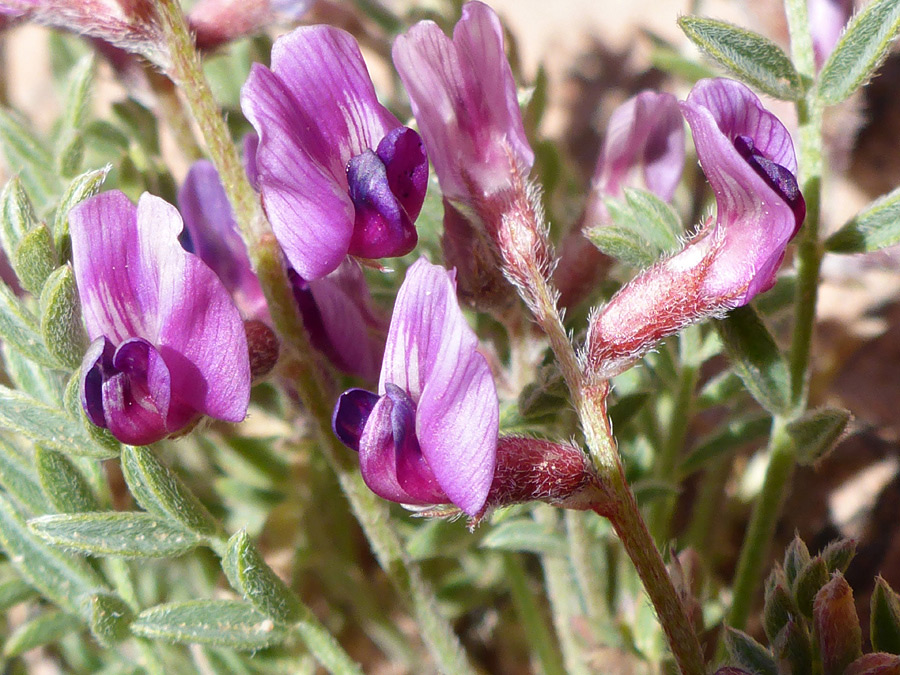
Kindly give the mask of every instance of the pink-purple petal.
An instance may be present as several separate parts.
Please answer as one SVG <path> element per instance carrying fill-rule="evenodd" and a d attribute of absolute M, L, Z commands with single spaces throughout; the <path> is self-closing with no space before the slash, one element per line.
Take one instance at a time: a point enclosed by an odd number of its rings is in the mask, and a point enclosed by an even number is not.
<path fill-rule="evenodd" d="M 685 154 L 684 145 L 685 136 L 683 120 L 675 97 L 667 93 L 644 91 L 631 98 L 616 109 L 610 117 L 603 149 L 594 174 L 593 187 L 605 195 L 620 196 L 624 186 L 644 186 L 665 201 L 670 201 L 682 174 Z"/>
<path fill-rule="evenodd" d="M 381 397 L 372 410 L 359 441 L 360 465 L 361 474 L 368 487 L 376 494 L 391 501 L 415 505 L 423 505 L 446 502 L 444 495 L 430 489 L 428 483 L 421 484 L 414 480 L 414 473 L 411 466 L 421 454 L 418 448 L 410 445 L 415 442 L 414 428 L 409 429 L 410 433 L 401 434 L 401 444 L 399 448 L 395 438 L 395 401 L 387 395 Z M 401 461 L 399 455 L 412 452 L 413 458 L 406 458 L 402 460 L 404 476 L 404 482 L 414 490 L 409 492 L 402 484 L 399 477 Z M 422 493 L 418 492 L 416 488 L 423 488 Z"/>
<path fill-rule="evenodd" d="M 499 420 L 498 404 L 493 380 L 485 358 L 477 351 L 478 341 L 458 306 L 452 274 L 420 258 L 409 270 L 396 300 L 383 363 L 379 392 L 383 394 L 390 383 L 408 392 L 417 405 L 416 432 L 422 452 L 441 487 L 450 499 L 467 513 L 474 514 L 483 506 L 493 476 Z"/>
<path fill-rule="evenodd" d="M 326 165 L 318 158 L 328 148 L 316 148 L 316 134 L 303 134 L 309 123 L 283 82 L 264 66 L 255 63 L 242 91 L 242 109 L 259 136 L 255 159 L 258 183 L 266 213 L 292 267 L 305 279 L 319 278 L 334 270 L 346 256 L 353 229 L 354 209 L 348 193 L 344 166 L 350 157 L 341 158 L 335 149 Z"/>
<path fill-rule="evenodd" d="M 199 160 L 192 165 L 178 195 L 178 203 L 184 222 L 190 245 L 187 249 L 195 254 L 215 272 L 247 318 L 268 321 L 269 317 L 265 299 L 257 277 L 252 270 L 246 248 L 238 232 L 231 207 L 218 173 L 212 163 L 206 160 Z"/>
<path fill-rule="evenodd" d="M 726 239 L 704 284 L 709 294 L 715 297 L 733 295 L 732 307 L 744 304 L 774 283 L 774 275 L 785 251 L 785 247 L 800 226 L 805 209 L 800 194 L 787 195 L 772 177 L 773 170 L 748 161 L 747 150 L 739 151 L 735 143 L 744 148 L 748 140 L 763 158 L 778 165 L 791 175 L 796 169 L 796 161 L 789 133 L 777 118 L 763 108 L 757 97 L 744 86 L 730 80 L 719 79 L 700 81 L 682 105 L 682 110 L 691 128 L 699 160 L 717 199 L 717 225 Z M 781 173 L 781 180 L 787 182 L 787 174 Z M 734 295 L 735 288 L 742 289 L 738 295 Z"/>
<path fill-rule="evenodd" d="M 365 64 L 356 41 L 349 33 L 334 27 L 319 25 L 299 28 L 280 38 L 273 47 L 271 69 L 284 83 L 306 124 L 318 130 L 316 135 L 310 134 L 305 138 L 311 155 L 335 173 L 343 171 L 343 162 L 367 149 L 374 148 L 390 130 L 400 126 L 399 121 L 379 103 Z"/>
<path fill-rule="evenodd" d="M 153 342 L 156 337 L 155 319 L 159 305 L 159 281 L 156 267 L 157 257 L 151 242 L 140 241 L 135 235 L 137 224 L 137 209 L 122 192 L 112 191 L 103 193 L 74 207 L 69 214 L 73 266 L 88 334 L 92 341 L 104 335 L 116 344 L 132 337 L 143 337 Z M 154 225 L 157 240 L 175 239 L 182 228 L 176 211 L 170 207 L 159 211 L 159 221 Z"/>
<path fill-rule="evenodd" d="M 526 171 L 533 165 L 534 156 L 526 138 L 511 70 L 504 51 L 502 26 L 493 10 L 479 1 L 466 4 L 451 41 L 432 21 L 421 21 L 396 39 L 392 52 L 395 65 L 408 92 L 413 110 L 444 194 L 448 199 L 465 200 L 473 189 L 489 194 L 506 185 L 512 164 L 517 164 Z"/>

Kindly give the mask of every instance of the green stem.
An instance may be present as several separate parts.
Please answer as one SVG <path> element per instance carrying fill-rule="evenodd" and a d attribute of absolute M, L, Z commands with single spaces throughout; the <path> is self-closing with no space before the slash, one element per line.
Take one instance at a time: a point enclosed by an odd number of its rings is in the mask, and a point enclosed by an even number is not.
<path fill-rule="evenodd" d="M 812 340 L 815 324 L 819 270 L 823 253 L 819 233 L 823 163 L 822 126 L 823 107 L 816 95 L 815 87 L 811 87 L 804 98 L 797 102 L 798 127 L 799 180 L 807 208 L 806 220 L 800 236 L 796 257 L 797 283 L 794 312 L 794 327 L 789 356 L 792 411 L 786 416 L 774 418 L 769 447 L 769 464 L 742 549 L 734 584 L 733 605 L 729 615 L 729 624 L 736 628 L 744 627 L 768 554 L 771 541 L 795 464 L 794 450 L 786 431 L 786 425 L 804 412 L 807 406 Z M 813 83 L 816 76 L 814 56 L 808 20 L 806 0 L 785 0 L 794 65 L 806 83 Z"/>
<path fill-rule="evenodd" d="M 562 656 L 537 602 L 528 584 L 528 578 L 518 554 L 508 553 L 503 556 L 504 569 L 510 588 L 513 600 L 525 634 L 540 662 L 544 675 L 567 675 Z"/>
<path fill-rule="evenodd" d="M 607 503 L 595 506 L 597 513 L 609 518 L 634 564 L 656 611 L 674 657 L 684 675 L 705 675 L 705 665 L 699 642 L 652 538 L 640 513 L 634 496 L 626 481 L 606 410 L 606 402 L 609 389 L 608 382 L 590 382 L 582 373 L 574 348 L 564 327 L 556 302 L 558 294 L 544 273 L 546 268 L 535 259 L 533 241 L 521 250 L 509 251 L 510 257 L 503 261 L 511 278 L 522 279 L 517 288 L 549 340 L 579 416 L 590 456 L 601 483 L 607 490 Z M 519 241 L 516 232 L 539 233 L 544 231 L 521 185 L 502 221 L 493 225 L 506 231 L 500 238 L 510 242 Z M 489 223 L 493 214 L 488 213 L 482 220 Z"/>
<path fill-rule="evenodd" d="M 424 638 L 442 671 L 449 674 L 471 673 L 472 669 L 455 635 L 440 612 L 433 592 L 403 550 L 399 537 L 390 525 L 386 505 L 366 488 L 353 465 L 348 463 L 345 450 L 331 432 L 331 387 L 318 367 L 316 357 L 299 314 L 284 270 L 282 253 L 262 213 L 258 198 L 246 178 L 239 156 L 203 71 L 177 0 L 157 0 L 158 16 L 166 38 L 171 61 L 170 76 L 182 88 L 192 114 L 199 127 L 224 186 L 268 304 L 275 328 L 284 345 L 291 345 L 296 357 L 282 356 L 283 360 L 293 362 L 297 378 L 295 383 L 302 402 L 312 421 L 319 445 L 337 475 L 380 563 L 400 591 L 410 598 Z"/>
<path fill-rule="evenodd" d="M 770 447 L 769 463 L 761 492 L 758 497 L 742 547 L 734 584 L 732 605 L 727 620 L 729 626 L 740 629 L 744 628 L 754 603 L 755 594 L 763 566 L 768 558 L 768 554 L 787 487 L 794 469 L 794 455 L 791 440 L 786 431 L 784 421 L 776 420 L 773 425 Z"/>

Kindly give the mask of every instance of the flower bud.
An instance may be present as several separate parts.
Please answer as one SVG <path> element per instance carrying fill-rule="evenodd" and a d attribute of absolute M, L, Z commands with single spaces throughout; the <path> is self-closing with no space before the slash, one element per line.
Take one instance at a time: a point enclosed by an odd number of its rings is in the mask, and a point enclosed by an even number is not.
<path fill-rule="evenodd" d="M 861 657 L 848 666 L 842 675 L 900 675 L 900 656 L 886 653 L 871 653 Z"/>
<path fill-rule="evenodd" d="M 244 327 L 247 339 L 251 377 L 254 382 L 271 372 L 278 360 L 280 347 L 276 334 L 267 324 L 259 320 L 249 320 L 244 322 Z"/>
<path fill-rule="evenodd" d="M 861 655 L 861 630 L 853 598 L 852 590 L 842 575 L 837 574 L 817 593 L 814 604 L 813 615 L 822 661 L 824 675 L 842 675 L 847 667 Z"/>
<path fill-rule="evenodd" d="M 559 507 L 580 510 L 602 507 L 607 498 L 587 455 L 579 448 L 572 445 L 524 437 L 509 436 L 500 438 L 497 445 L 497 463 L 493 479 L 484 508 L 469 524 L 477 524 L 489 510 L 498 507 L 533 501 L 540 501 Z"/>

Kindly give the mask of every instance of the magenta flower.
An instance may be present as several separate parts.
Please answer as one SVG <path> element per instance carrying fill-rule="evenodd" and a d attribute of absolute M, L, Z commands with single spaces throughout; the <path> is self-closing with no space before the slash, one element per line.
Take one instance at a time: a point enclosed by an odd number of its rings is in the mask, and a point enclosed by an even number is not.
<path fill-rule="evenodd" d="M 341 395 L 334 412 L 333 427 L 340 440 L 359 453 L 362 476 L 372 491 L 387 500 L 413 505 L 452 503 L 471 516 L 477 516 L 486 503 L 496 464 L 499 411 L 495 386 L 485 358 L 477 351 L 478 339 L 466 322 L 456 300 L 454 273 L 421 259 L 410 268 L 395 302 L 377 394 L 359 389 L 350 390 Z"/>
<path fill-rule="evenodd" d="M 562 308 L 574 306 L 594 290 L 608 269 L 607 258 L 582 234 L 582 230 L 608 225 L 609 217 L 604 201 L 606 197 L 623 197 L 625 187 L 639 187 L 649 190 L 665 201 L 671 200 L 682 173 L 685 155 L 684 121 L 674 95 L 646 90 L 632 97 L 619 106 L 610 117 L 605 138 L 591 182 L 591 190 L 580 223 L 564 240 L 560 248 L 559 263 L 554 272 L 554 281 L 560 293 L 559 304 Z"/>
<path fill-rule="evenodd" d="M 259 281 L 252 269 L 245 245 L 240 236 L 233 212 L 218 173 L 212 163 L 206 160 L 199 160 L 192 165 L 178 194 L 178 206 L 184 219 L 183 243 L 187 250 L 195 254 L 214 271 L 231 295 L 244 317 L 271 323 L 267 306 Z"/>
<path fill-rule="evenodd" d="M 493 194 L 508 185 L 513 170 L 526 174 L 534 163 L 534 155 L 526 138 L 511 70 L 504 51 L 503 29 L 497 16 L 491 8 L 480 2 L 470 2 L 463 6 L 462 17 L 455 27 L 451 41 L 433 21 L 421 21 L 396 39 L 393 49 L 394 63 L 409 95 L 414 113 L 445 197 L 466 202 Z"/>
<path fill-rule="evenodd" d="M 204 415 L 235 423 L 244 419 L 249 402 L 250 372 L 247 342 L 241 318 L 221 280 L 198 257 L 184 251 L 177 239 L 183 224 L 176 209 L 159 198 L 144 193 L 136 208 L 121 191 L 105 192 L 77 205 L 69 214 L 74 270 L 91 345 L 82 362 L 82 402 L 89 419 L 97 426 L 108 428 L 117 439 L 130 444 L 149 444 L 181 430 Z"/>
<path fill-rule="evenodd" d="M 422 206 L 427 184 L 428 161 L 420 138 L 379 103 L 356 41 L 349 33 L 326 25 L 299 28 L 279 39 L 273 48 L 271 69 L 255 63 L 241 95 L 243 111 L 260 136 L 255 155 L 247 162 L 254 167 L 263 205 L 290 265 L 305 281 L 320 279 L 337 268 L 348 254 L 364 258 L 400 257 L 413 249 L 417 240 L 414 222 Z"/>
<path fill-rule="evenodd" d="M 612 377 L 660 339 L 700 319 L 749 303 L 755 296 L 774 285 L 776 272 L 783 258 L 787 244 L 797 232 L 805 215 L 805 204 L 796 180 L 797 166 L 790 135 L 778 119 L 764 108 L 757 97 L 744 85 L 724 78 L 698 81 L 681 108 L 691 128 L 698 157 L 716 198 L 717 210 L 715 225 L 707 225 L 679 253 L 654 265 L 630 282 L 592 319 L 586 349 L 589 370 L 600 377 Z"/>
<path fill-rule="evenodd" d="M 685 155 L 685 137 L 683 120 L 676 98 L 670 94 L 646 90 L 632 97 L 617 108 L 610 117 L 603 146 L 595 170 L 591 185 L 593 199 L 598 205 L 595 209 L 604 211 L 602 201 L 603 196 L 621 197 L 625 187 L 642 187 L 652 192 L 665 201 L 671 200 L 682 173 Z M 585 226 L 597 225 L 589 207 Z"/>
<path fill-rule="evenodd" d="M 324 278 L 306 282 L 293 271 L 289 272 L 294 294 L 312 345 L 326 356 L 335 367 L 345 373 L 373 382 L 377 379 L 379 366 L 384 350 L 386 321 L 373 310 L 370 291 L 359 265 L 351 259 L 346 259 L 337 269 Z"/>
<path fill-rule="evenodd" d="M 825 61 L 832 52 L 853 12 L 853 0 L 807 0 L 810 32 L 812 37 L 816 67 L 821 68 Z"/>

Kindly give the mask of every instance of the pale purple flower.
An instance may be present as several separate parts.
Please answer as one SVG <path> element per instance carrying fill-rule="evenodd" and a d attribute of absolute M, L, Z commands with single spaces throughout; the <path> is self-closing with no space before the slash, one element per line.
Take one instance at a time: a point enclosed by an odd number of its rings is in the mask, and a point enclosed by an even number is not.
<path fill-rule="evenodd" d="M 184 220 L 183 244 L 187 250 L 195 254 L 214 271 L 230 293 L 245 318 L 261 320 L 267 323 L 271 323 L 267 306 L 259 281 L 252 269 L 245 245 L 239 234 L 237 224 L 219 175 L 212 163 L 206 160 L 199 160 L 192 165 L 178 194 L 178 205 Z"/>
<path fill-rule="evenodd" d="M 255 63 L 241 93 L 242 109 L 260 137 L 254 157 L 247 162 L 254 167 L 262 203 L 291 267 L 306 281 L 322 278 L 336 269 L 348 255 L 369 258 L 401 256 L 412 250 L 417 240 L 414 222 L 422 206 L 426 189 L 428 161 L 419 134 L 404 126 L 378 101 L 358 46 L 351 34 L 329 26 L 304 26 L 280 38 L 273 47 L 271 69 Z"/>
<path fill-rule="evenodd" d="M 671 200 L 683 170 L 685 154 L 684 122 L 675 97 L 670 94 L 646 90 L 630 98 L 618 107 L 610 117 L 604 141 L 591 182 L 591 191 L 578 226 L 569 233 L 560 247 L 559 262 L 554 272 L 554 281 L 560 293 L 559 302 L 560 307 L 572 307 L 595 289 L 608 267 L 607 259 L 583 234 L 583 230 L 610 224 L 604 199 L 608 197 L 622 198 L 625 187 L 636 187 L 649 190 L 665 201 Z"/>
<path fill-rule="evenodd" d="M 98 426 L 108 428 L 117 439 L 130 444 L 148 444 L 180 431 L 204 415 L 231 422 L 242 421 L 248 408 L 250 381 L 248 347 L 242 320 L 221 280 L 198 257 L 185 251 L 177 239 L 183 224 L 176 209 L 159 198 L 144 193 L 136 208 L 122 192 L 113 191 L 94 196 L 69 212 L 73 265 L 88 334 L 92 342 L 82 364 L 82 402 L 89 419 Z"/>
<path fill-rule="evenodd" d="M 812 37 L 816 67 L 820 69 L 836 45 L 853 12 L 853 0 L 807 0 L 810 33 Z"/>
<path fill-rule="evenodd" d="M 326 356 L 336 368 L 347 374 L 354 375 L 371 382 L 375 381 L 384 349 L 386 322 L 373 310 L 370 292 L 360 266 L 353 259 L 346 259 L 339 267 L 324 278 L 306 282 L 291 270 L 289 274 L 294 294 L 312 345 Z"/>
<path fill-rule="evenodd" d="M 586 348 L 589 371 L 602 378 L 615 375 L 662 338 L 695 321 L 747 304 L 758 294 L 772 287 L 787 245 L 799 229 L 805 215 L 805 204 L 796 179 L 797 166 L 790 135 L 784 126 L 745 85 L 725 79 L 711 79 L 699 81 L 680 107 L 692 130 L 698 158 L 717 199 L 716 223 L 706 225 L 680 252 L 646 270 L 620 291 L 591 321 Z"/>
<path fill-rule="evenodd" d="M 534 156 L 525 134 L 512 73 L 504 51 L 503 29 L 497 16 L 491 8 L 480 2 L 469 2 L 463 6 L 462 17 L 455 27 L 451 41 L 433 21 L 421 21 L 396 39 L 392 52 L 395 65 L 409 95 L 414 113 L 445 197 L 452 200 L 468 202 L 488 196 L 508 186 L 512 172 L 527 174 L 534 162 Z"/>
<path fill-rule="evenodd" d="M 213 49 L 229 42 L 258 32 L 268 25 L 280 21 L 295 21 L 309 10 L 315 0 L 198 0 L 187 15 L 188 23 L 195 37 L 195 43 L 201 49 Z"/>
<path fill-rule="evenodd" d="M 359 452 L 362 477 L 374 493 L 388 500 L 413 505 L 453 503 L 470 516 L 477 516 L 485 505 L 496 465 L 499 411 L 495 386 L 486 360 L 478 351 L 478 339 L 466 322 L 456 300 L 454 274 L 421 258 L 410 268 L 398 294 L 390 326 L 377 394 L 356 388 L 343 393 L 335 408 L 333 420 L 334 431 L 345 444 Z"/>
<path fill-rule="evenodd" d="M 621 197 L 625 187 L 639 187 L 649 190 L 665 201 L 670 201 L 681 177 L 685 155 L 685 141 L 684 122 L 675 97 L 671 94 L 647 90 L 633 96 L 617 108 L 610 117 L 604 142 L 591 183 L 592 198 L 599 203 L 598 210 L 606 211 L 602 207 L 602 197 Z M 599 223 L 589 214 L 584 225 L 590 227 Z"/>

